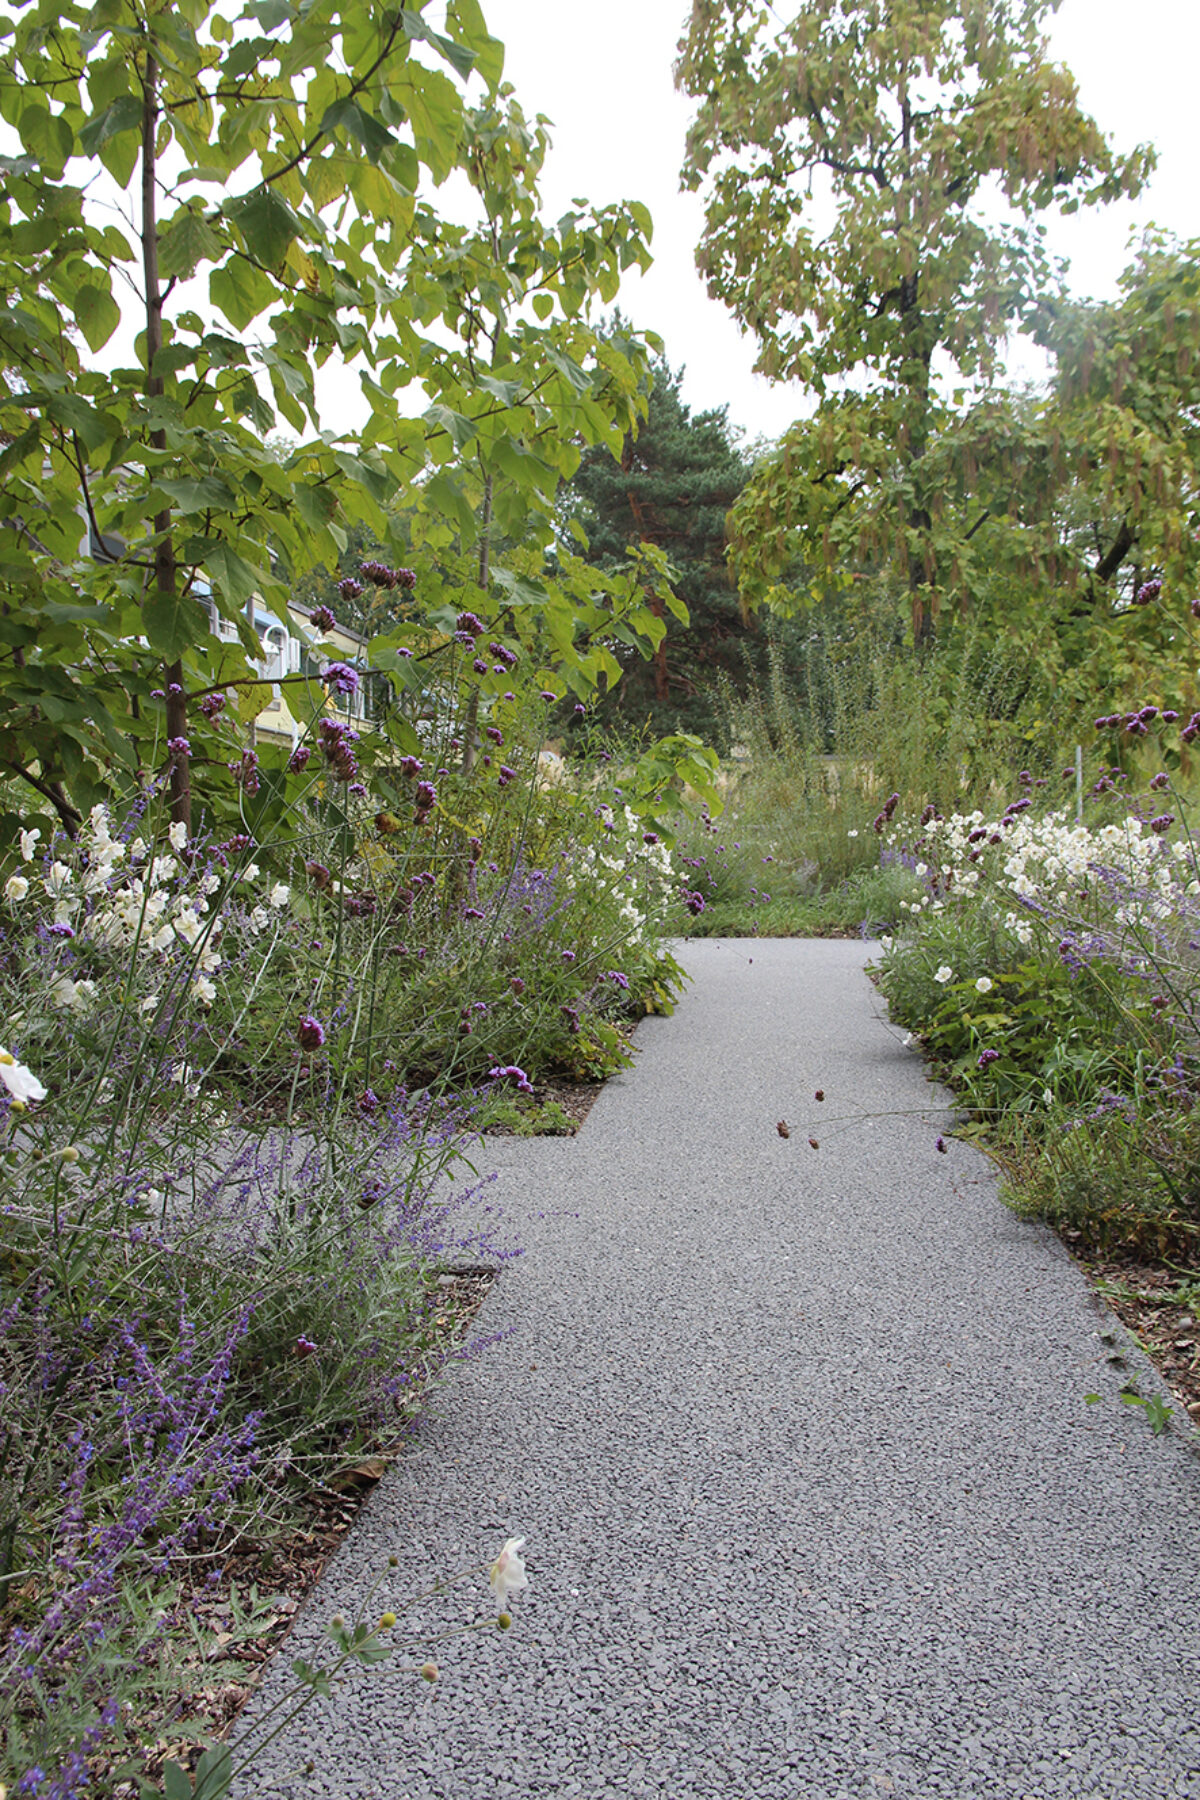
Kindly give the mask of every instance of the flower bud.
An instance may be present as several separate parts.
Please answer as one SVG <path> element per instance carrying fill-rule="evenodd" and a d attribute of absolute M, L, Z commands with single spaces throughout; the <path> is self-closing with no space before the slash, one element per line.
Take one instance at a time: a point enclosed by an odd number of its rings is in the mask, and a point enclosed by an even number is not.
<path fill-rule="evenodd" d="M 510 1614 L 506 1612 L 502 1612 L 498 1614 L 497 1623 L 497 1628 L 502 1631 L 506 1631 L 512 1626 L 512 1618 Z"/>
<path fill-rule="evenodd" d="M 436 1664 L 431 1661 L 427 1661 L 421 1668 L 419 1672 L 423 1679 L 431 1683 L 437 1680 L 439 1671 Z"/>
<path fill-rule="evenodd" d="M 384 1612 L 379 1621 L 378 1629 L 383 1630 L 390 1630 L 394 1628 L 397 1622 L 397 1615 L 391 1611 Z"/>

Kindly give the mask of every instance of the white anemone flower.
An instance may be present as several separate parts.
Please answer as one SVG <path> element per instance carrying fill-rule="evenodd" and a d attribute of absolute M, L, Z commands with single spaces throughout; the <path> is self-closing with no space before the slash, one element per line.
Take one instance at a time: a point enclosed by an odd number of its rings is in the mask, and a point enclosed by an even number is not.
<path fill-rule="evenodd" d="M 943 985 L 953 980 L 953 971 L 951 966 L 942 964 L 935 972 L 933 978 L 938 983 Z"/>
<path fill-rule="evenodd" d="M 20 853 L 23 861 L 30 862 L 34 856 L 37 843 L 41 836 L 41 831 L 37 827 L 30 830 L 20 830 Z"/>
<path fill-rule="evenodd" d="M 4 892 L 7 899 L 12 902 L 17 902 L 23 900 L 28 892 L 29 883 L 26 877 L 14 873 L 6 882 Z"/>
<path fill-rule="evenodd" d="M 274 909 L 281 909 L 287 904 L 290 893 L 289 885 L 282 883 L 275 883 L 272 887 L 269 894 L 269 905 Z"/>
<path fill-rule="evenodd" d="M 8 1090 L 15 1107 L 22 1108 L 32 1101 L 38 1101 L 47 1098 L 47 1091 L 38 1078 L 24 1065 L 19 1062 L 7 1049 L 0 1047 L 0 1080 Z"/>
<path fill-rule="evenodd" d="M 994 984 L 990 978 L 983 976 L 978 979 L 975 984 L 976 991 L 982 994 L 990 993 L 993 989 Z"/>
<path fill-rule="evenodd" d="M 529 1585 L 523 1561 L 519 1554 L 525 1542 L 524 1538 L 510 1538 L 505 1543 L 499 1555 L 489 1568 L 489 1584 L 502 1611 L 506 1608 L 511 1595 L 524 1589 Z"/>
<path fill-rule="evenodd" d="M 173 850 L 180 853 L 187 845 L 187 825 L 181 821 L 174 821 L 168 829 L 168 838 Z"/>

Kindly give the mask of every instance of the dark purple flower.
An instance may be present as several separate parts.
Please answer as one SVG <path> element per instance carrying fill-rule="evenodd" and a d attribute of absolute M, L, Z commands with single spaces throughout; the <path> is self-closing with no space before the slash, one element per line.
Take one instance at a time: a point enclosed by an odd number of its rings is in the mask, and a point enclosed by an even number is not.
<path fill-rule="evenodd" d="M 329 683 L 339 695 L 352 696 L 357 692 L 360 684 L 359 672 L 345 662 L 338 661 L 328 664 L 321 674 L 322 681 Z"/>
<path fill-rule="evenodd" d="M 348 794 L 358 797 L 364 797 L 367 793 L 367 789 L 364 783 L 360 781 L 355 781 L 350 783 L 347 789 Z"/>
<path fill-rule="evenodd" d="M 498 727 L 490 724 L 486 729 L 486 736 L 494 743 L 498 746 L 503 745 L 503 731 Z"/>
<path fill-rule="evenodd" d="M 1168 774 L 1164 772 L 1160 772 L 1151 778 L 1148 785 L 1153 790 L 1162 790 L 1168 788 L 1170 784 L 1170 778 Z"/>
<path fill-rule="evenodd" d="M 191 753 L 190 741 L 184 736 L 177 736 L 169 739 L 167 745 L 168 752 L 174 757 L 183 760 L 187 759 Z"/>
<path fill-rule="evenodd" d="M 466 907 L 463 911 L 463 918 L 471 920 L 482 920 L 485 916 L 484 912 L 477 908 L 473 907 Z"/>
<path fill-rule="evenodd" d="M 226 696 L 224 692 L 214 692 L 203 697 L 199 703 L 201 713 L 210 721 L 216 718 L 224 709 L 226 705 Z"/>
<path fill-rule="evenodd" d="M 293 1353 L 299 1358 L 304 1359 L 316 1353 L 318 1347 L 315 1342 L 305 1336 L 301 1335 L 296 1340 Z"/>
<path fill-rule="evenodd" d="M 938 1152 L 943 1154 L 947 1153 L 947 1147 L 943 1136 L 938 1136 L 935 1144 L 935 1148 Z"/>
<path fill-rule="evenodd" d="M 358 1112 L 365 1117 L 373 1116 L 378 1110 L 380 1105 L 379 1098 L 372 1089 L 367 1087 L 359 1097 L 356 1104 Z"/>
<path fill-rule="evenodd" d="M 1174 815 L 1164 814 L 1152 819 L 1149 823 L 1149 829 L 1159 835 L 1165 834 L 1175 821 Z"/>
<path fill-rule="evenodd" d="M 489 667 L 486 661 L 480 658 L 475 658 L 472 664 L 473 671 L 480 675 L 486 675 L 489 671 Z"/>
<path fill-rule="evenodd" d="M 431 782 L 423 781 L 418 783 L 414 791 L 414 800 L 419 815 L 428 812 L 437 802 L 437 792 L 435 787 Z"/>
<path fill-rule="evenodd" d="M 525 981 L 518 977 L 514 977 L 510 982 L 511 991 L 518 996 L 524 993 L 526 986 Z"/>
<path fill-rule="evenodd" d="M 297 745 L 293 750 L 289 759 L 287 767 L 289 772 L 299 772 L 304 770 L 311 757 L 311 747 L 307 745 Z"/>
<path fill-rule="evenodd" d="M 515 1064 L 492 1067 L 489 1071 L 489 1079 L 496 1081 L 501 1080 L 513 1080 L 516 1084 L 519 1091 L 530 1093 L 534 1091 L 525 1071 Z"/>
<path fill-rule="evenodd" d="M 1173 723 L 1177 721 L 1180 715 L 1175 709 L 1164 709 L 1160 715 L 1164 723 Z"/>
<path fill-rule="evenodd" d="M 471 641 L 483 633 L 485 629 L 484 623 L 473 612 L 463 611 L 456 617 L 456 634 L 462 634 Z"/>
<path fill-rule="evenodd" d="M 502 788 L 508 785 L 517 779 L 517 771 L 506 765 L 501 765 L 498 774 L 498 785 Z"/>
<path fill-rule="evenodd" d="M 1153 578 L 1142 585 L 1136 592 L 1134 599 L 1136 605 L 1141 606 L 1149 605 L 1160 597 L 1164 585 L 1160 578 Z"/>
<path fill-rule="evenodd" d="M 332 877 L 329 869 L 318 861 L 312 860 L 305 863 L 304 867 L 307 875 L 319 890 L 329 890 L 332 885 Z"/>
<path fill-rule="evenodd" d="M 659 842 L 659 835 L 653 832 L 648 831 L 643 833 L 643 842 L 649 846 L 653 846 Z"/>
<path fill-rule="evenodd" d="M 421 759 L 409 753 L 402 758 L 399 765 L 399 771 L 404 778 L 411 778 L 422 772 L 424 766 Z"/>
<path fill-rule="evenodd" d="M 540 690 L 540 698 L 547 703 L 552 703 L 558 698 L 555 694 L 548 690 Z"/>
<path fill-rule="evenodd" d="M 297 1031 L 297 1037 L 302 1049 L 312 1050 L 321 1048 L 325 1042 L 325 1030 L 319 1021 L 309 1013 L 301 1018 Z"/>
<path fill-rule="evenodd" d="M 310 623 L 325 635 L 336 627 L 336 617 L 330 608 L 324 605 L 318 605 L 309 615 Z M 338 590 L 344 600 L 349 601 L 362 593 L 361 585 L 352 578 L 347 578 L 338 584 Z"/>
<path fill-rule="evenodd" d="M 69 923 L 58 921 L 46 925 L 46 932 L 48 936 L 60 939 L 72 939 L 75 935 L 74 929 Z"/>
<path fill-rule="evenodd" d="M 987 1068 L 991 1064 L 998 1060 L 1000 1056 L 999 1052 L 993 1049 L 986 1049 L 981 1052 L 977 1062 L 977 1067 L 981 1069 Z"/>

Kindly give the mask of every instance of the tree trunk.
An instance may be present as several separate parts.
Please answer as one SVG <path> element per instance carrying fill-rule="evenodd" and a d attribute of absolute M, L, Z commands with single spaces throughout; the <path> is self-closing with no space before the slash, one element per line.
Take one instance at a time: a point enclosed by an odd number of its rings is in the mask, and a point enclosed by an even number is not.
<path fill-rule="evenodd" d="M 142 214 L 141 233 L 145 293 L 147 398 L 150 402 L 164 394 L 163 377 L 155 372 L 155 360 L 163 345 L 163 300 L 158 263 L 156 200 L 156 135 L 159 116 L 157 59 L 148 40 L 143 81 L 142 156 Z M 175 600 L 178 578 L 171 527 L 170 509 L 155 514 L 154 588 L 159 597 Z M 164 664 L 167 741 L 186 744 L 187 711 L 182 658 Z M 190 766 L 186 749 L 170 752 L 170 810 L 172 821 L 182 823 L 191 835 L 192 822 Z M 151 447 L 165 452 L 167 445 L 165 428 L 151 432 Z"/>

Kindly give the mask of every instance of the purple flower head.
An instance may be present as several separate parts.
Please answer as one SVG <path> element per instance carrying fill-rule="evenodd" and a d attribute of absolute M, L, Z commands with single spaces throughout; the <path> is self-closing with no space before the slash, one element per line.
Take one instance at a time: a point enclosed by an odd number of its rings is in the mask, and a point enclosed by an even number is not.
<path fill-rule="evenodd" d="M 359 672 L 345 662 L 335 661 L 326 666 L 321 675 L 322 681 L 330 683 L 338 695 L 351 696 L 357 692 L 360 684 Z"/>
<path fill-rule="evenodd" d="M 552 691 L 546 690 L 540 690 L 540 698 L 547 703 L 552 703 L 558 698 Z"/>
<path fill-rule="evenodd" d="M 378 1110 L 381 1103 L 373 1089 L 367 1087 L 359 1097 L 356 1103 L 358 1112 L 365 1117 L 373 1116 Z"/>
<path fill-rule="evenodd" d="M 1157 577 L 1143 584 L 1137 591 L 1135 597 L 1135 605 L 1144 606 L 1151 604 L 1159 598 L 1163 589 L 1163 581 Z"/>
<path fill-rule="evenodd" d="M 1164 835 L 1175 821 L 1174 815 L 1164 814 L 1152 819 L 1149 823 L 1149 829 L 1156 834 Z"/>
<path fill-rule="evenodd" d="M 67 922 L 52 922 L 46 926 L 46 934 L 50 937 L 60 939 L 72 939 L 75 935 L 74 928 Z"/>
<path fill-rule="evenodd" d="M 327 634 L 335 628 L 337 622 L 334 614 L 330 608 L 324 605 L 318 605 L 309 615 L 310 623 L 323 634 Z M 351 578 L 347 578 L 338 584 L 338 590 L 344 600 L 352 600 L 362 593 L 362 586 Z"/>
<path fill-rule="evenodd" d="M 498 746 L 503 745 L 503 731 L 498 727 L 490 724 L 486 729 L 486 736 L 494 743 Z"/>
<path fill-rule="evenodd" d="M 474 672 L 480 675 L 486 675 L 489 671 L 489 666 L 484 659 L 476 657 L 473 662 L 472 667 Z"/>
<path fill-rule="evenodd" d="M 462 915 L 464 919 L 479 921 L 485 917 L 484 912 L 475 907 L 464 907 Z"/>
<path fill-rule="evenodd" d="M 226 705 L 226 696 L 224 692 L 214 692 L 203 697 L 199 703 L 201 714 L 211 721 L 216 718 L 224 709 Z"/>
<path fill-rule="evenodd" d="M 705 897 L 697 890 L 692 892 L 684 888 L 681 897 L 686 908 L 693 916 L 700 916 L 706 909 Z"/>
<path fill-rule="evenodd" d="M 1141 722 L 1146 723 L 1152 722 L 1159 715 L 1159 709 L 1153 705 L 1148 705 L 1140 709 L 1138 716 Z"/>
<path fill-rule="evenodd" d="M 505 787 L 517 779 L 517 771 L 506 765 L 501 765 L 498 775 L 498 784 L 501 788 Z"/>
<path fill-rule="evenodd" d="M 1180 715 L 1175 709 L 1164 709 L 1160 716 L 1164 723 L 1173 723 L 1177 721 Z"/>
<path fill-rule="evenodd" d="M 1153 790 L 1163 790 L 1168 788 L 1170 784 L 1170 776 L 1165 772 L 1159 772 L 1151 778 L 1148 785 Z"/>
<path fill-rule="evenodd" d="M 289 772 L 299 772 L 305 769 L 311 757 L 311 747 L 307 745 L 297 745 L 290 756 L 287 767 Z"/>
<path fill-rule="evenodd" d="M 585 713 L 586 709 L 582 702 L 576 702 L 574 709 L 575 716 L 581 716 Z"/>
<path fill-rule="evenodd" d="M 519 996 L 525 992 L 526 984 L 520 977 L 513 977 L 510 982 L 510 987 L 513 994 Z"/>
<path fill-rule="evenodd" d="M 456 617 L 456 634 L 464 634 L 471 642 L 485 631 L 484 623 L 473 612 L 463 611 Z"/>
<path fill-rule="evenodd" d="M 417 784 L 414 793 L 415 804 L 419 813 L 428 812 L 437 802 L 437 792 L 435 787 L 431 782 L 423 781 Z"/>
<path fill-rule="evenodd" d="M 424 766 L 422 760 L 414 755 L 409 754 L 402 758 L 399 765 L 400 774 L 406 778 L 411 778 L 422 772 Z"/>
<path fill-rule="evenodd" d="M 184 691 L 182 685 L 176 682 L 172 682 L 168 684 L 167 693 L 170 696 L 177 697 L 182 695 Z"/>
<path fill-rule="evenodd" d="M 653 846 L 659 842 L 659 835 L 653 832 L 648 831 L 643 833 L 643 842 L 649 846 Z"/>
<path fill-rule="evenodd" d="M 515 1064 L 506 1065 L 496 1066 L 489 1070 L 489 1079 L 494 1081 L 507 1080 L 513 1080 L 520 1091 L 531 1094 L 534 1090 L 525 1071 Z"/>
<path fill-rule="evenodd" d="M 314 1341 L 302 1335 L 295 1340 L 294 1353 L 298 1358 L 304 1359 L 316 1353 L 318 1346 Z"/>
<path fill-rule="evenodd" d="M 563 961 L 568 964 L 573 963 L 576 959 L 576 953 L 570 949 L 566 949 L 561 953 Z"/>
<path fill-rule="evenodd" d="M 306 862 L 304 866 L 306 874 L 319 891 L 329 890 L 332 885 L 332 879 L 330 871 L 327 867 L 318 861 L 313 860 Z"/>
<path fill-rule="evenodd" d="M 325 1042 L 325 1030 L 319 1021 L 310 1014 L 305 1014 L 300 1020 L 297 1031 L 297 1037 L 302 1049 L 312 1050 L 321 1048 Z"/>
<path fill-rule="evenodd" d="M 935 1145 L 935 1149 L 942 1154 L 947 1154 L 947 1148 L 944 1137 L 938 1136 Z"/>
<path fill-rule="evenodd" d="M 167 745 L 168 752 L 174 757 L 181 760 L 185 760 L 190 757 L 191 751 L 190 741 L 184 736 L 177 736 L 169 739 Z"/>
<path fill-rule="evenodd" d="M 984 1069 L 999 1059 L 1000 1053 L 993 1049 L 986 1049 L 981 1052 L 977 1062 L 977 1068 Z"/>
<path fill-rule="evenodd" d="M 615 970 L 607 971 L 606 978 L 624 991 L 628 991 L 629 987 L 628 977 L 624 973 Z"/>

